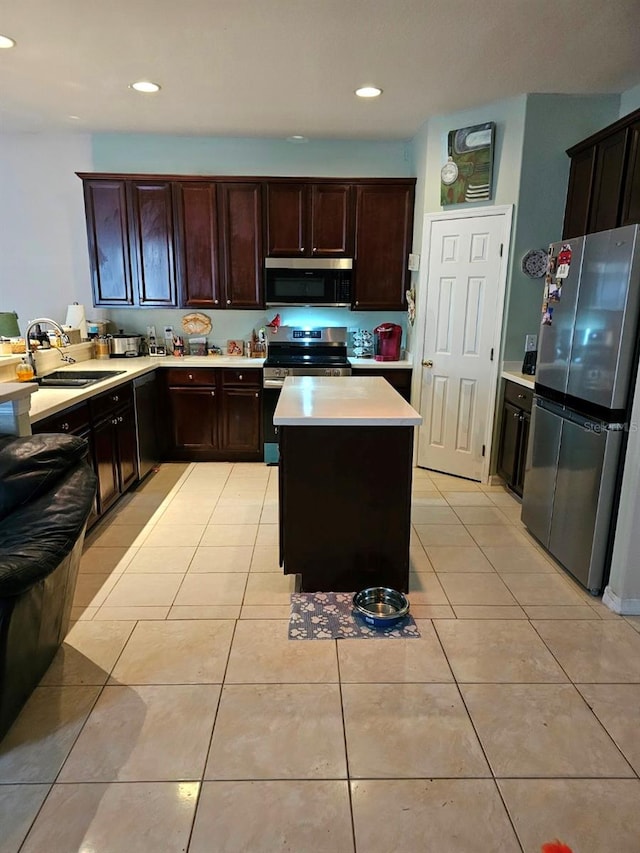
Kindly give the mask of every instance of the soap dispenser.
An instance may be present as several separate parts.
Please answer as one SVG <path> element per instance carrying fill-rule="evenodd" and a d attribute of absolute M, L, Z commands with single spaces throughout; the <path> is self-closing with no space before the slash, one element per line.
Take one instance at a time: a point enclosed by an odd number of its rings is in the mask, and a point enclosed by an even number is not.
<path fill-rule="evenodd" d="M 22 358 L 22 361 L 16 367 L 16 377 L 19 382 L 26 382 L 32 380 L 35 374 L 32 365 L 28 361 L 26 356 Z"/>

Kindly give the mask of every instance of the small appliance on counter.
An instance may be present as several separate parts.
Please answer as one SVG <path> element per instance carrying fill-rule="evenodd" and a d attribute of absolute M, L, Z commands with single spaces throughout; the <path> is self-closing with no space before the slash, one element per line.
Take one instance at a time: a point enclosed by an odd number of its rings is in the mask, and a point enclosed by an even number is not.
<path fill-rule="evenodd" d="M 139 355 L 141 347 L 141 335 L 124 335 L 121 330 L 119 334 L 113 335 L 109 337 L 110 354 L 111 358 L 130 357 L 135 357 Z"/>
<path fill-rule="evenodd" d="M 373 329 L 374 339 L 374 357 L 376 361 L 396 361 L 400 360 L 402 331 L 402 326 L 392 323 L 384 323 Z"/>

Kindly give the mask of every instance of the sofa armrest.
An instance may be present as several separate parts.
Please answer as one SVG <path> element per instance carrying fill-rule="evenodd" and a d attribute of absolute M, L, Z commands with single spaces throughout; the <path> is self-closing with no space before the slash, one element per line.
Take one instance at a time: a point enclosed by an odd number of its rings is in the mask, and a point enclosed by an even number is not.
<path fill-rule="evenodd" d="M 78 462 L 67 475 L 48 492 L 27 504 L 22 505 L 0 521 L 0 597 L 19 595 L 50 574 L 70 552 L 84 528 L 93 503 L 97 482 L 95 474 L 85 462 Z"/>

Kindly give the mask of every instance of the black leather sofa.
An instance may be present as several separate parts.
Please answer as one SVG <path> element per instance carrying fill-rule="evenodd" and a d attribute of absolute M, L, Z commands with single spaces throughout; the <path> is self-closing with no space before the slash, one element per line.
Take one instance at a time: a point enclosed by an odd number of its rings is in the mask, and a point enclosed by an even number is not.
<path fill-rule="evenodd" d="M 85 439 L 67 435 L 43 434 L 23 437 L 0 436 L 0 738 L 4 735 L 46 670 L 67 633 L 87 520 L 95 497 L 96 477 L 86 461 L 88 447 Z"/>

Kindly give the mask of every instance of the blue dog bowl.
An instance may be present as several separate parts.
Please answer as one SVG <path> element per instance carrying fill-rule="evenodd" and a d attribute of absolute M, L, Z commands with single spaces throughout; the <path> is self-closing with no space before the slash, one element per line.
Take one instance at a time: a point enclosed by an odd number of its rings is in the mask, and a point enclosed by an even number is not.
<path fill-rule="evenodd" d="M 382 587 L 372 587 L 356 593 L 353 598 L 353 606 L 365 623 L 376 628 L 389 628 L 402 620 L 409 613 L 409 602 L 404 594 L 393 589 Z"/>

